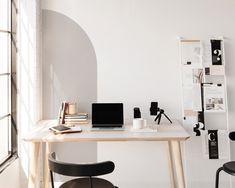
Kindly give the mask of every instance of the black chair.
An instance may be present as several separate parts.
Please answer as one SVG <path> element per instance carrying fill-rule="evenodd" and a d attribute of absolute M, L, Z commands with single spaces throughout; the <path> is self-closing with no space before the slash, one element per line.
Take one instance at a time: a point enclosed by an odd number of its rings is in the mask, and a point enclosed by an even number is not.
<path fill-rule="evenodd" d="M 111 161 L 102 162 L 98 163 L 86 164 L 76 164 L 61 162 L 56 160 L 56 155 L 53 151 L 53 153 L 49 155 L 49 165 L 51 180 L 52 188 L 54 188 L 53 172 L 63 175 L 67 176 L 80 177 L 66 182 L 61 185 L 60 188 L 117 188 L 110 182 L 104 179 L 95 177 L 93 176 L 98 176 L 107 174 L 112 173 L 115 167 L 114 163 Z"/>
<path fill-rule="evenodd" d="M 235 161 L 229 161 L 231 162 L 224 163 L 223 166 L 218 169 L 216 173 L 215 188 L 219 188 L 219 174 L 222 170 L 227 173 L 231 175 L 235 176 Z M 230 140 L 235 141 L 235 132 L 230 132 L 229 135 Z"/>

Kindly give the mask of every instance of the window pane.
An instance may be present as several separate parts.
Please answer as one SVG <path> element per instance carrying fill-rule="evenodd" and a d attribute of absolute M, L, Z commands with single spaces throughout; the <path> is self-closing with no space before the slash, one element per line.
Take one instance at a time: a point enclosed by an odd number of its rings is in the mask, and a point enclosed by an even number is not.
<path fill-rule="evenodd" d="M 5 115 L 8 114 L 9 114 L 9 101 L 8 103 L 9 97 L 8 97 L 9 95 L 9 91 L 8 86 L 9 76 L 0 76 L 0 117 Z"/>
<path fill-rule="evenodd" d="M 9 56 L 10 50 L 10 34 L 6 33 L 0 33 L 0 75 L 1 73 L 5 73 L 9 72 L 10 54 Z"/>
<path fill-rule="evenodd" d="M 0 121 L 0 147 L 1 145 L 0 150 L 0 163 L 2 162 L 8 157 L 9 153 L 9 127 L 8 122 L 9 124 L 9 118 L 7 118 L 9 117 L 5 118 L 1 120 Z"/>
<path fill-rule="evenodd" d="M 11 24 L 12 28 L 11 29 L 13 33 L 16 33 L 17 29 L 17 11 L 15 6 L 17 6 L 16 3 L 13 3 L 12 8 L 12 16 L 11 14 L 12 22 L 12 26 Z"/>
<path fill-rule="evenodd" d="M 9 5 L 10 0 L 0 0 L 0 19 L 1 17 L 0 22 L 0 30 L 9 30 L 9 25 L 10 27 L 9 20 L 10 20 L 9 15 L 9 10 L 8 12 L 9 8 L 10 4 Z"/>
<path fill-rule="evenodd" d="M 16 65 L 17 57 L 17 53 L 16 49 L 14 45 L 12 45 L 12 62 L 11 67 L 12 71 L 11 69 L 12 73 L 16 73 Z"/>
<path fill-rule="evenodd" d="M 16 101 L 17 97 L 17 93 L 16 82 L 16 74 L 12 74 L 11 81 L 12 81 L 11 88 L 11 112 L 12 118 L 14 121 L 15 123 L 16 121 L 17 113 L 16 115 L 17 105 L 16 107 L 17 103 L 17 99 Z"/>

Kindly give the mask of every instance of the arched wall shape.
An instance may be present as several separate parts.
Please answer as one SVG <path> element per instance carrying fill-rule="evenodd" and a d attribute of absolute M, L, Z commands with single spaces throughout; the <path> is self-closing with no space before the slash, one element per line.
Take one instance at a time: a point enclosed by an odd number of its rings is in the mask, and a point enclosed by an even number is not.
<path fill-rule="evenodd" d="M 74 21 L 68 17 L 60 13 L 49 10 L 42 10 L 42 55 L 43 85 L 42 83 L 43 91 L 43 119 L 56 119 L 58 116 L 58 111 L 62 101 L 66 100 L 68 101 L 77 102 L 79 112 L 87 112 L 91 115 L 91 103 L 97 101 L 97 66 L 96 55 L 92 44 L 84 30 Z M 96 161 L 96 154 L 97 148 L 95 143 L 61 143 L 59 144 L 53 144 L 52 149 L 59 154 L 59 157 L 70 162 L 79 162 Z M 78 151 L 83 151 L 82 153 Z"/>
<path fill-rule="evenodd" d="M 92 44 L 89 38 L 83 29 L 74 21 L 68 17 L 60 13 L 49 10 L 42 10 L 42 51 L 43 73 L 43 118 L 46 119 L 57 118 L 59 106 L 60 106 L 62 101 L 66 100 L 68 101 L 77 102 L 79 111 L 91 113 L 91 103 L 97 101 L 97 66 L 96 55 Z"/>

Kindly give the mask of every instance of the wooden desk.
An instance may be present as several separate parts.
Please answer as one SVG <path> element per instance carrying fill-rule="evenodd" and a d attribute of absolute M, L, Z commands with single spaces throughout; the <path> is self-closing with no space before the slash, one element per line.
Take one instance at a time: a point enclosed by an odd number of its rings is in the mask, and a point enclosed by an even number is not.
<path fill-rule="evenodd" d="M 177 188 L 185 188 L 185 184 L 182 161 L 181 150 L 181 146 L 180 141 L 184 141 L 189 138 L 189 135 L 184 129 L 177 121 L 173 121 L 172 125 L 167 124 L 167 125 L 162 124 L 158 129 L 158 132 L 151 132 L 145 133 L 133 132 L 130 130 L 131 126 L 125 125 L 125 131 L 90 131 L 90 125 L 81 126 L 83 131 L 79 133 L 55 135 L 48 130 L 49 127 L 55 126 L 57 121 L 53 120 L 46 120 L 39 122 L 35 129 L 30 132 L 29 134 L 24 137 L 24 140 L 32 143 L 29 177 L 28 188 L 37 188 L 38 186 L 36 180 L 38 176 L 37 171 L 40 166 L 38 162 L 39 161 L 40 149 L 42 144 L 46 145 L 45 159 L 44 184 L 44 188 L 49 188 L 49 175 L 48 162 L 47 157 L 50 152 L 51 143 L 56 142 L 95 142 L 118 141 L 165 141 L 168 155 L 169 173 L 171 181 L 172 188 L 176 188 L 176 183 L 178 184 Z"/>

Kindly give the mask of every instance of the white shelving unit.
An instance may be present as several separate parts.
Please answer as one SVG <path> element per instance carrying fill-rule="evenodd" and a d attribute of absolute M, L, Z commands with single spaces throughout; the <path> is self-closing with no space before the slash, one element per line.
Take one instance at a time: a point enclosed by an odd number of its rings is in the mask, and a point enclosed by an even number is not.
<path fill-rule="evenodd" d="M 192 136 L 201 136 L 204 144 L 205 144 L 203 151 L 204 155 L 209 158 L 208 151 L 208 139 L 211 139 L 212 134 L 207 132 L 210 130 L 218 130 L 217 134 L 218 138 L 218 145 L 223 144 L 223 149 L 219 146 L 219 152 L 218 159 L 225 159 L 230 160 L 230 150 L 228 134 L 229 130 L 227 99 L 227 89 L 225 65 L 225 52 L 224 37 L 219 37 L 217 38 L 211 38 L 206 40 L 184 39 L 180 38 L 179 42 L 180 46 L 180 61 L 182 73 L 182 99 L 183 103 L 182 105 L 183 123 L 185 128 L 190 132 Z M 215 43 L 220 45 L 221 50 L 212 50 L 212 42 L 214 49 Z M 211 62 L 213 57 L 213 63 Z"/>

